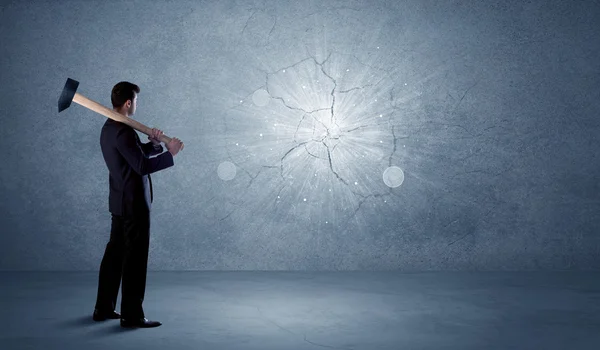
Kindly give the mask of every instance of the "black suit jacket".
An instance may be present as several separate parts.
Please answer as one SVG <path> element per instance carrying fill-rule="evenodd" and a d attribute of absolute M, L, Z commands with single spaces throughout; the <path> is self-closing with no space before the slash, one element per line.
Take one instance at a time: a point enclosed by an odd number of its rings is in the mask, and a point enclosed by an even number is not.
<path fill-rule="evenodd" d="M 109 211 L 116 215 L 130 216 L 142 213 L 149 213 L 153 199 L 151 178 L 150 174 L 175 165 L 171 152 L 163 152 L 162 144 L 155 146 L 150 142 L 144 144 L 140 140 L 135 130 L 128 125 L 108 118 L 101 130 L 100 141 L 103 156 L 109 171 Z"/>

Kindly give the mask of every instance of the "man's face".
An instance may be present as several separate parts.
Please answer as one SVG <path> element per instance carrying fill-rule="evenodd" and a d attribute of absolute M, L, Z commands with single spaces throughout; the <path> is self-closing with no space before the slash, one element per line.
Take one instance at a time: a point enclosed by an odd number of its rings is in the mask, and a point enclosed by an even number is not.
<path fill-rule="evenodd" d="M 133 115 L 135 113 L 137 105 L 137 95 L 138 94 L 134 93 L 134 97 L 133 102 L 130 102 L 130 100 L 127 101 L 130 103 L 130 108 L 129 106 L 128 113 L 129 115 Z"/>

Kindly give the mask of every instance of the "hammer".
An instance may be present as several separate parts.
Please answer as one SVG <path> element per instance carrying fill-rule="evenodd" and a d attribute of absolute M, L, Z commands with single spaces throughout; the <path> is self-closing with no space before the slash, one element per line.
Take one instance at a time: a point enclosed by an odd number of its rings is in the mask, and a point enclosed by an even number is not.
<path fill-rule="evenodd" d="M 58 102 L 58 111 L 59 113 L 69 107 L 73 101 L 93 111 L 119 122 L 126 124 L 139 131 L 149 136 L 152 134 L 152 129 L 144 125 L 133 119 L 116 112 L 76 92 L 79 84 L 78 81 L 68 78 L 66 82 Z M 167 143 L 173 139 L 163 134 L 161 134 L 159 140 L 165 143 Z"/>

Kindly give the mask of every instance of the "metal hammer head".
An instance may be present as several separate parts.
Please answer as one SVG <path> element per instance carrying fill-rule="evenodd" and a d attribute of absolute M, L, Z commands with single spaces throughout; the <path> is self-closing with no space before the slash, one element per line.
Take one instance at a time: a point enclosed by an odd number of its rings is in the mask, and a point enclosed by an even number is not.
<path fill-rule="evenodd" d="M 74 96 L 78 88 L 79 82 L 72 79 L 68 78 L 66 82 L 63 90 L 58 102 L 58 111 L 59 113 L 64 110 L 68 108 L 71 104 Z"/>

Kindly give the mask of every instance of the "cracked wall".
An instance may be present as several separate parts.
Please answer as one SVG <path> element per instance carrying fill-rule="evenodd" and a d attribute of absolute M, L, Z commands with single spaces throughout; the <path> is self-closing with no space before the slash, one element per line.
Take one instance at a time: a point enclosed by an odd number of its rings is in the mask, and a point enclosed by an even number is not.
<path fill-rule="evenodd" d="M 0 107 L 4 134 L 5 166 L 0 170 L 2 191 L 0 269 L 97 269 L 109 234 L 108 175 L 97 140 L 105 117 L 74 104 L 59 115 L 55 108 L 66 77 L 80 81 L 79 93 L 110 107 L 110 89 L 119 81 L 128 80 L 141 86 L 135 120 L 182 139 L 186 145 L 170 169 L 153 174 L 154 195 L 149 268 L 157 270 L 186 269 L 335 270 L 372 269 L 430 270 L 462 269 L 596 269 L 600 264 L 597 167 L 599 94 L 598 44 L 594 40 L 600 11 L 597 5 L 550 2 L 325 1 L 318 2 L 74 1 L 5 1 L 0 7 L 2 93 Z"/>

